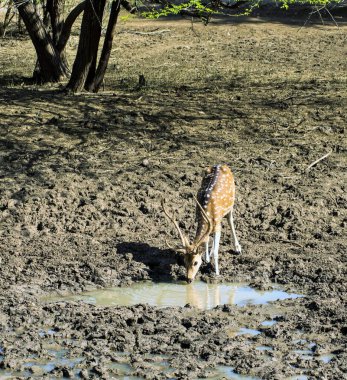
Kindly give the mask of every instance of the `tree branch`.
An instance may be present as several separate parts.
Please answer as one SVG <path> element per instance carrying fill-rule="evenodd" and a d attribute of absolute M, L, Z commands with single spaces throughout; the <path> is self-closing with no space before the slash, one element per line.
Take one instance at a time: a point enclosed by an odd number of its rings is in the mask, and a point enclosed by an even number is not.
<path fill-rule="evenodd" d="M 129 2 L 130 1 L 125 0 L 121 0 L 120 3 L 124 8 L 132 14 L 136 13 L 137 9 L 137 8 L 132 6 Z"/>
<path fill-rule="evenodd" d="M 72 10 L 65 20 L 61 33 L 59 40 L 56 47 L 58 52 L 60 53 L 64 50 L 68 40 L 70 36 L 72 27 L 77 18 L 82 12 L 85 8 L 86 0 L 79 4 L 74 8 Z"/>

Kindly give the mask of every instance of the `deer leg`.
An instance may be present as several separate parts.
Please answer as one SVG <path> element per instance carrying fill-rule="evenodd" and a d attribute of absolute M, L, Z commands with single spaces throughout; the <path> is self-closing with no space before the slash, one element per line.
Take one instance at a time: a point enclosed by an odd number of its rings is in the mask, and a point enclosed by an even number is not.
<path fill-rule="evenodd" d="M 214 255 L 214 237 L 212 240 L 211 250 L 209 247 L 209 242 L 207 242 L 205 243 L 206 255 L 206 262 L 209 263 L 211 259 Z"/>
<path fill-rule="evenodd" d="M 209 263 L 210 261 L 209 243 L 209 241 L 205 242 L 205 254 L 206 262 Z"/>
<path fill-rule="evenodd" d="M 220 240 L 221 232 L 220 230 L 217 230 L 214 235 L 213 244 L 213 252 L 215 267 L 215 272 L 217 276 L 219 275 L 218 256 L 219 244 Z"/>
<path fill-rule="evenodd" d="M 212 240 L 212 244 L 210 252 L 210 258 L 213 257 L 214 253 L 214 237 Z"/>
<path fill-rule="evenodd" d="M 238 241 L 235 230 L 233 219 L 232 210 L 231 210 L 227 216 L 228 222 L 232 232 L 232 237 L 234 245 L 234 248 L 236 252 L 240 254 L 241 252 L 241 246 Z"/>

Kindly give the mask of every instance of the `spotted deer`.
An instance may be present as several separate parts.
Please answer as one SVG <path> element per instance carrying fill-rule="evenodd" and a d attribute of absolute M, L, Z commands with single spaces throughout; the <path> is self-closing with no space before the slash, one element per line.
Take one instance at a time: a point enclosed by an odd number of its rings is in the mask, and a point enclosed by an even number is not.
<path fill-rule="evenodd" d="M 162 206 L 165 214 L 173 223 L 179 234 L 183 247 L 184 248 L 176 250 L 184 255 L 184 260 L 187 273 L 187 282 L 191 283 L 194 279 L 202 263 L 203 247 L 204 244 L 206 262 L 210 262 L 210 257 L 213 256 L 216 275 L 219 275 L 218 256 L 219 247 L 221 232 L 221 225 L 222 219 L 226 216 L 231 229 L 234 248 L 237 253 L 241 253 L 241 247 L 237 239 L 232 215 L 235 197 L 235 184 L 233 174 L 227 165 L 216 165 L 206 169 L 206 172 L 202 180 L 201 186 L 195 199 L 197 204 L 196 213 L 197 228 L 195 236 L 191 244 L 187 237 L 181 230 L 178 223 L 173 216 L 169 214 L 165 206 L 165 202 L 162 200 Z M 209 236 L 214 233 L 211 251 L 209 249 Z"/>

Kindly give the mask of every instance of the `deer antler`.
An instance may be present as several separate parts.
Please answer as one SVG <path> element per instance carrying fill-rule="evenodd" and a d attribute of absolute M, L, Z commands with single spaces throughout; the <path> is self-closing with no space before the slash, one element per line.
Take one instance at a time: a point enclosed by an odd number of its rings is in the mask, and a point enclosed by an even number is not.
<path fill-rule="evenodd" d="M 199 240 L 197 244 L 198 245 L 200 245 L 200 243 L 206 236 L 210 234 L 211 226 L 211 222 L 204 209 L 201 205 L 196 196 L 193 196 L 193 197 L 197 204 L 201 212 L 203 218 L 207 224 L 207 228 L 206 233 L 202 235 L 202 236 Z"/>
<path fill-rule="evenodd" d="M 183 248 L 184 249 L 180 248 L 176 248 L 170 245 L 166 239 L 165 238 L 165 242 L 168 248 L 178 253 L 183 254 L 185 253 L 185 249 Z"/>
<path fill-rule="evenodd" d="M 172 221 L 176 228 L 182 241 L 183 247 L 185 247 L 189 245 L 189 242 L 187 238 L 181 230 L 179 226 L 177 221 L 169 214 L 165 207 L 165 202 L 163 198 L 161 201 L 161 203 L 162 207 L 165 214 L 168 218 L 168 219 Z"/>
<path fill-rule="evenodd" d="M 194 194 L 193 197 L 199 207 L 203 217 L 210 228 L 211 224 L 211 223 L 208 216 L 207 215 L 204 209 L 201 205 L 196 196 Z"/>

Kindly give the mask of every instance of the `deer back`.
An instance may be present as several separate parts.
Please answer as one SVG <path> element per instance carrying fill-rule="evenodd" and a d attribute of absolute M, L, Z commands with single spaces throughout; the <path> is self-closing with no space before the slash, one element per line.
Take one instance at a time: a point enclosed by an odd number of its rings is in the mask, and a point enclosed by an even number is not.
<path fill-rule="evenodd" d="M 202 180 L 201 186 L 198 192 L 197 199 L 204 210 L 211 223 L 210 231 L 207 231 L 208 227 L 206 222 L 199 207 L 196 210 L 196 217 L 198 224 L 196 236 L 196 241 L 203 237 L 201 241 L 206 241 L 208 239 L 208 235 L 220 228 L 222 218 L 232 210 L 235 198 L 235 186 L 234 177 L 231 171 L 227 165 L 216 165 L 206 169 L 206 173 Z"/>

